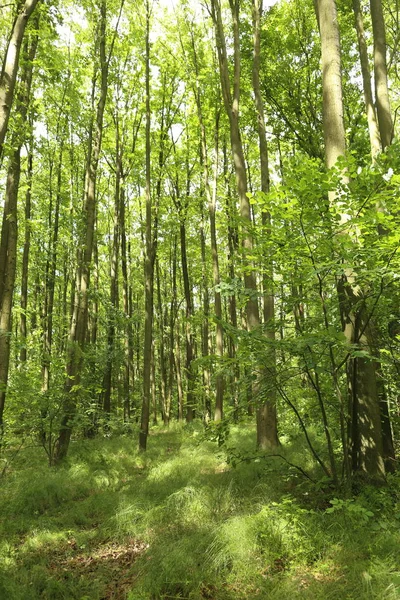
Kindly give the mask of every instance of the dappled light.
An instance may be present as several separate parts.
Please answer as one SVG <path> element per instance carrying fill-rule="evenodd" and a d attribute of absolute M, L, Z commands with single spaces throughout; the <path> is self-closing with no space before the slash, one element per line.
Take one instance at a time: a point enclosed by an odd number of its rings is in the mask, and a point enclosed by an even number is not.
<path fill-rule="evenodd" d="M 153 431 L 152 450 L 145 456 L 134 450 L 129 436 L 89 441 L 72 446 L 69 464 L 57 470 L 41 470 L 40 487 L 34 475 L 43 458 L 31 451 L 32 463 L 28 468 L 22 455 L 11 473 L 2 482 L 2 492 L 9 500 L 0 507 L 2 545 L 0 549 L 0 596 L 11 600 L 19 598 L 82 599 L 146 600 L 178 598 L 204 600 L 309 598 L 322 600 L 328 597 L 383 597 L 395 600 L 400 591 L 399 552 L 400 482 L 393 476 L 388 490 L 370 488 L 358 499 L 341 500 L 302 477 L 292 478 L 290 466 L 260 453 L 246 462 L 229 466 L 230 445 L 222 447 L 201 438 L 201 428 L 196 428 L 197 435 L 185 435 L 185 429 Z M 252 446 L 253 426 L 232 426 L 230 436 L 236 451 L 245 457 Z M 304 439 L 293 446 L 288 442 L 281 450 L 292 462 L 305 451 Z M 315 472 L 322 485 L 322 473 Z"/>

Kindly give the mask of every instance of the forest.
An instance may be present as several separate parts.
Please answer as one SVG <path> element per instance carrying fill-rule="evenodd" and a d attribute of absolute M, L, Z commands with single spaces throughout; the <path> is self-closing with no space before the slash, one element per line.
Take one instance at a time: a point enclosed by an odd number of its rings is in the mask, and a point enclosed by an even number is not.
<path fill-rule="evenodd" d="M 398 139 L 400 96 L 400 0 L 0 0 L 0 193 L 2 217 L 0 240 L 0 600 L 328 600 L 400 600 L 400 244 L 400 145 Z"/>

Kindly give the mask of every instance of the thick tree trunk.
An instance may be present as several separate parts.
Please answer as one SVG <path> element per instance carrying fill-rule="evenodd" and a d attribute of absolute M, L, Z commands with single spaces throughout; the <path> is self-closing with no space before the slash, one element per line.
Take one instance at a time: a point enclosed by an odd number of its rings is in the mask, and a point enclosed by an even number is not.
<path fill-rule="evenodd" d="M 356 264 L 353 269 L 348 268 L 338 287 L 338 292 L 343 330 L 349 345 L 357 344 L 363 352 L 371 353 L 371 358 L 357 357 L 348 360 L 349 412 L 349 445 L 353 471 L 357 471 L 370 478 L 382 478 L 385 472 L 383 459 L 382 436 L 376 380 L 376 374 L 373 363 L 367 315 L 360 296 L 361 292 L 356 283 Z M 326 164 L 328 168 L 334 167 L 339 157 L 344 156 L 346 148 L 343 115 L 340 46 L 340 41 L 335 0 L 317 0 L 317 16 L 319 24 L 321 40 L 323 84 L 323 117 Z M 332 190 L 329 195 L 331 204 L 337 202 L 337 194 Z M 343 210 L 342 224 L 346 223 L 350 217 Z M 347 182 L 347 175 L 343 173 L 343 181 Z"/>
<path fill-rule="evenodd" d="M 17 257 L 17 238 L 18 234 L 17 215 L 17 205 L 20 174 L 20 146 L 14 152 L 10 159 L 7 177 L 5 199 L 5 206 L 3 218 L 2 237 L 2 241 L 5 236 L 7 240 L 6 249 L 6 260 L 1 272 L 0 315 L 0 436 L 3 429 L 3 418 L 8 378 L 10 355 L 11 327 L 11 317 Z"/>

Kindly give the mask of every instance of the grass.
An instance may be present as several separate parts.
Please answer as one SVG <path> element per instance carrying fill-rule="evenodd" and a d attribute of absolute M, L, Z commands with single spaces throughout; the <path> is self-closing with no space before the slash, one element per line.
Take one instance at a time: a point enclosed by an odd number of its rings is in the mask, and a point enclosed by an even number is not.
<path fill-rule="evenodd" d="M 155 429 L 149 440 L 149 451 L 138 455 L 136 440 L 128 436 L 74 441 L 67 465 L 57 469 L 49 469 L 39 449 L 22 449 L 0 484 L 0 598 L 6 600 L 123 600 L 204 600 L 371 599 L 400 600 L 400 478 L 393 475 L 386 490 L 366 488 L 358 498 L 338 498 L 307 480 L 287 463 L 279 459 L 258 457 L 232 465 L 228 460 L 226 449 L 204 439 L 201 427 L 186 428 L 175 426 L 169 430 Z M 242 456 L 254 450 L 254 432 L 251 425 L 232 427 L 227 446 Z M 298 439 L 295 444 L 283 446 L 282 452 L 289 461 L 304 466 L 307 451 Z M 316 477 L 320 477 L 311 461 L 305 468 Z"/>

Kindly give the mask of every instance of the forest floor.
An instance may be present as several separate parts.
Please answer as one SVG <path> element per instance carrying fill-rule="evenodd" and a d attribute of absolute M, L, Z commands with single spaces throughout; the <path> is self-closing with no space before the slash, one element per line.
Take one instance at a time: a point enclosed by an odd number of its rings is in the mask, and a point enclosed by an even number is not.
<path fill-rule="evenodd" d="M 200 425 L 196 427 L 155 428 L 150 436 L 148 453 L 139 455 L 132 434 L 74 441 L 67 463 L 58 469 L 50 469 L 40 448 L 22 448 L 0 481 L 0 600 L 173 600 L 285 600 L 300 599 L 327 600 L 400 599 L 400 476 L 391 476 L 387 488 L 366 488 L 356 497 L 346 497 L 323 487 L 326 483 L 316 471 L 300 438 L 287 441 L 278 452 L 292 463 L 302 465 L 312 477 L 321 479 L 314 484 L 281 458 L 257 456 L 254 450 L 255 433 L 251 425 L 232 426 L 225 445 L 221 446 L 207 437 Z"/>

